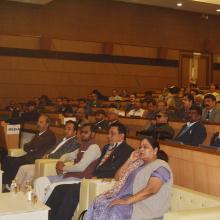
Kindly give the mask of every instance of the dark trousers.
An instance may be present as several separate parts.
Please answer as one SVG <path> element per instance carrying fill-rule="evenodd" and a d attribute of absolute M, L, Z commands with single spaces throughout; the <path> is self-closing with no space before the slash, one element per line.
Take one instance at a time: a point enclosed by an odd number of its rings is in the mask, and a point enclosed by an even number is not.
<path fill-rule="evenodd" d="M 79 201 L 80 187 L 80 183 L 78 184 L 65 184 L 56 186 L 53 191 L 51 195 L 48 199 L 46 203 L 46 205 L 50 207 L 51 209 L 49 212 L 49 220 L 71 220 L 74 213 L 77 207 Z"/>
<path fill-rule="evenodd" d="M 10 184 L 11 182 L 15 177 L 20 166 L 27 164 L 33 163 L 29 161 L 28 161 L 26 156 L 17 157 L 13 157 L 7 156 L 3 158 L 2 163 L 2 170 L 4 171 L 3 176 L 3 184 Z"/>

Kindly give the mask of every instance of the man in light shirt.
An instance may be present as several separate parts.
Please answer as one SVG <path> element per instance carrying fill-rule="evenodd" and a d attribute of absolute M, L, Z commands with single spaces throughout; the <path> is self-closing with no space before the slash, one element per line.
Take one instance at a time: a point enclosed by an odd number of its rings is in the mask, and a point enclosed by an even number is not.
<path fill-rule="evenodd" d="M 82 178 L 91 178 L 98 162 L 98 160 L 101 155 L 101 151 L 99 147 L 95 142 L 95 136 L 96 132 L 94 128 L 93 124 L 84 124 L 80 130 L 80 134 L 81 144 L 80 148 L 68 154 L 64 154 L 56 164 L 57 176 L 53 176 L 43 177 L 37 178 L 34 183 L 34 188 L 38 197 L 39 201 L 45 202 L 52 192 L 55 186 L 63 184 L 79 183 Z"/>
<path fill-rule="evenodd" d="M 143 115 L 145 111 L 142 107 L 142 105 L 140 101 L 138 100 L 137 99 L 134 103 L 134 108 L 128 112 L 127 116 L 130 117 L 143 117 Z"/>
<path fill-rule="evenodd" d="M 46 154 L 45 154 L 43 158 L 55 159 L 59 159 L 64 154 L 72 152 L 80 147 L 80 145 L 77 140 L 76 133 L 77 135 L 77 123 L 70 120 L 66 122 L 64 129 L 64 138 L 60 141 Z M 20 167 L 16 176 L 17 181 L 20 186 L 21 190 L 24 190 L 25 186 L 25 184 L 28 180 L 31 183 L 33 181 L 35 174 L 35 164 L 30 164 L 28 165 L 24 165 Z"/>

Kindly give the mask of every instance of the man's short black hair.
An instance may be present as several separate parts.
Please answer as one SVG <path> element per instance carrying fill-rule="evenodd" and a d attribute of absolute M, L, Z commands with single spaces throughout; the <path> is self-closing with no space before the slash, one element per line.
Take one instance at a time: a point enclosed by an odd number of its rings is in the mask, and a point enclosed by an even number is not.
<path fill-rule="evenodd" d="M 185 92 L 184 97 L 187 97 L 189 101 L 190 101 L 194 102 L 194 98 L 192 94 L 188 93 L 186 93 Z"/>
<path fill-rule="evenodd" d="M 87 103 L 87 102 L 85 98 L 80 98 L 79 97 L 78 102 L 82 102 Z"/>
<path fill-rule="evenodd" d="M 119 134 L 124 134 L 124 139 L 126 139 L 127 133 L 127 127 L 123 124 L 119 122 L 115 122 L 117 123 L 113 123 L 111 124 L 109 129 L 112 127 L 117 127 Z"/>
<path fill-rule="evenodd" d="M 88 126 L 89 127 L 90 127 L 91 132 L 96 133 L 97 131 L 96 126 L 92 123 L 86 123 L 82 125 L 81 129 Z"/>
<path fill-rule="evenodd" d="M 101 114 L 106 115 L 106 114 L 105 110 L 101 109 L 99 111 L 98 109 L 95 113 L 95 115 L 97 115 Z"/>
<path fill-rule="evenodd" d="M 194 105 L 189 109 L 192 110 L 196 110 L 199 115 L 202 115 L 202 108 L 196 105 Z"/>
<path fill-rule="evenodd" d="M 73 124 L 74 130 L 77 131 L 78 129 L 78 124 L 75 122 L 71 120 L 66 121 L 66 124 Z"/>
<path fill-rule="evenodd" d="M 209 93 L 210 94 L 206 94 L 204 97 L 204 100 L 210 98 L 208 99 L 213 99 L 211 100 L 216 102 L 216 98 L 213 94 Z"/>

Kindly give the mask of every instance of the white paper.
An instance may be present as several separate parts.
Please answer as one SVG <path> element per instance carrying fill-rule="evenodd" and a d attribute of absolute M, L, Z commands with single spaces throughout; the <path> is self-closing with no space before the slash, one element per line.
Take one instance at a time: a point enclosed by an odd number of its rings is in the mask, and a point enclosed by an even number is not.
<path fill-rule="evenodd" d="M 7 125 L 7 133 L 6 131 L 7 135 L 19 134 L 20 132 L 20 124 L 15 124 L 17 125 Z"/>

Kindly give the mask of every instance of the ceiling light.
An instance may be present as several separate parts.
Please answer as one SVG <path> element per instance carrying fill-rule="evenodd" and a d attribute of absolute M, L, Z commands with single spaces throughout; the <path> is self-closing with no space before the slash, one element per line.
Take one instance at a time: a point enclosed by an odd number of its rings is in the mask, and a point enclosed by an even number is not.
<path fill-rule="evenodd" d="M 220 9 L 217 9 L 216 12 L 220 12 Z"/>
<path fill-rule="evenodd" d="M 184 4 L 181 3 L 177 3 L 177 6 L 180 7 Z"/>

